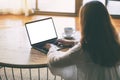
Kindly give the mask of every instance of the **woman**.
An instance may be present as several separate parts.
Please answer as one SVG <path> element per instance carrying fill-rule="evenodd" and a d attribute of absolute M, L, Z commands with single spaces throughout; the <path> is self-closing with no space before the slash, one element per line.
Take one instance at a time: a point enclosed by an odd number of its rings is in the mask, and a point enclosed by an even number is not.
<path fill-rule="evenodd" d="M 101 2 L 97 1 L 92 1 L 87 3 L 81 8 L 80 12 L 81 26 L 81 31 L 82 37 L 80 41 L 67 51 L 66 52 L 58 51 L 56 50 L 55 46 L 47 43 L 45 47 L 49 49 L 48 56 L 49 65 L 50 69 L 53 74 L 62 76 L 65 80 L 76 80 L 74 79 L 76 76 L 77 78 L 77 80 L 120 80 L 120 72 L 119 68 L 120 56 L 120 46 L 119 42 L 118 35 L 111 22 L 110 17 L 107 10 L 103 4 Z M 62 40 L 59 41 L 62 43 L 71 45 L 75 43 L 73 42 L 69 42 Z M 72 71 L 69 71 L 67 72 L 71 74 L 67 76 L 65 76 L 61 74 L 67 73 L 66 69 Z M 74 74 L 76 70 L 77 72 L 78 73 Z M 76 67 L 76 68 L 73 66 L 71 65 L 75 65 Z M 73 75 L 72 77 L 69 77 L 72 75 Z"/>

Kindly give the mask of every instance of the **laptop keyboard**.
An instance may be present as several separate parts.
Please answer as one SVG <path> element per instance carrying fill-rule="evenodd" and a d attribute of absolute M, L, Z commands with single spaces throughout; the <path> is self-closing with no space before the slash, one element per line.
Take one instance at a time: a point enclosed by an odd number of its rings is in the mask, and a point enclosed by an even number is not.
<path fill-rule="evenodd" d="M 39 44 L 35 45 L 32 46 L 32 47 L 46 54 L 47 54 L 49 50 L 43 47 L 43 44 L 42 46 Z M 56 41 L 53 43 L 52 44 L 56 46 L 56 48 L 58 51 L 62 49 L 69 48 L 60 43 Z"/>

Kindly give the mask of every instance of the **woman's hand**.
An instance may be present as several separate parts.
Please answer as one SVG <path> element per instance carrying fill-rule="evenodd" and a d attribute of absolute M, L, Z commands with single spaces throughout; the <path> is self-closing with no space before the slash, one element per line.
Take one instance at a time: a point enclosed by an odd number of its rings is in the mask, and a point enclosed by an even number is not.
<path fill-rule="evenodd" d="M 58 41 L 58 44 L 62 44 L 63 46 L 70 47 L 74 45 L 74 41 L 72 40 L 60 39 L 56 40 Z"/>

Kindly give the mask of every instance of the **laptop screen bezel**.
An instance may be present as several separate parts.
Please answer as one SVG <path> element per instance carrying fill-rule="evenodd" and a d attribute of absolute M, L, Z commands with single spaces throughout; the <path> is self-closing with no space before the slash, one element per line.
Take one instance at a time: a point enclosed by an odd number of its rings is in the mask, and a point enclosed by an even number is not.
<path fill-rule="evenodd" d="M 44 45 L 46 43 L 51 43 L 58 39 L 57 31 L 56 30 L 54 22 L 52 17 L 47 17 L 49 18 L 45 18 L 33 21 L 27 22 L 25 23 L 25 27 L 27 32 L 28 38 L 31 45 L 31 46 L 36 45 L 40 44 L 38 45 Z M 51 39 L 40 42 L 33 44 L 31 43 L 31 39 L 27 28 L 27 24 L 28 24 L 41 21 L 45 20 L 49 20 L 47 19 L 51 19 L 53 24 L 54 29 L 55 31 L 56 37 Z"/>

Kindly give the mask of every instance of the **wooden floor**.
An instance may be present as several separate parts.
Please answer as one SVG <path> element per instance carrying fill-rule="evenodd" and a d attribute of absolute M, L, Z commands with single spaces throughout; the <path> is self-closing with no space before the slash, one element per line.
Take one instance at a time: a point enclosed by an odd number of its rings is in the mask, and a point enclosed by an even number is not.
<path fill-rule="evenodd" d="M 65 26 L 76 26 L 76 29 L 79 30 L 80 30 L 79 18 L 77 17 L 70 17 L 60 16 L 56 16 L 42 15 L 34 15 L 26 17 L 27 16 L 21 15 L 0 15 L 0 29 L 12 27 L 15 27 L 24 26 L 25 23 L 29 21 L 37 20 L 45 17 L 52 17 L 59 18 L 58 22 L 57 20 L 58 25 L 59 25 L 62 26 L 60 25 Z M 120 32 L 120 19 L 112 19 L 112 20 L 114 24 L 116 29 Z"/>

